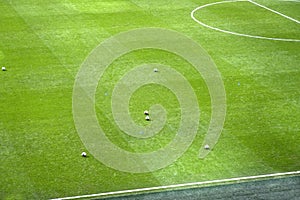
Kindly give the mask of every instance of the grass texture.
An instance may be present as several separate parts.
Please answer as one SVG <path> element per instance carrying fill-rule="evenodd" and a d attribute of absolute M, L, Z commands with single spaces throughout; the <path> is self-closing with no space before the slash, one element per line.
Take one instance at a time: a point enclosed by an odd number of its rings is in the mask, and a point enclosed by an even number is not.
<path fill-rule="evenodd" d="M 0 5 L 0 66 L 5 66 L 7 71 L 0 73 L 0 199 L 43 199 L 166 185 L 299 170 L 300 166 L 300 77 L 300 42 L 273 41 L 236 36 L 215 31 L 201 26 L 191 19 L 190 12 L 197 7 L 215 1 L 209 0 L 167 0 L 163 1 L 135 0 L 98 1 L 58 0 L 51 1 L 31 0 L 1 0 Z M 223 78 L 227 100 L 227 114 L 222 134 L 217 145 L 205 159 L 198 159 L 198 152 L 208 128 L 211 115 L 211 106 L 209 93 L 204 81 L 190 64 L 183 59 L 169 52 L 150 49 L 131 52 L 115 60 L 107 70 L 100 81 L 96 93 L 96 108 L 98 120 L 103 126 L 108 138 L 115 144 L 126 150 L 134 152 L 148 152 L 165 146 L 174 136 L 173 129 L 179 126 L 180 116 L 180 106 L 175 96 L 167 88 L 153 84 L 139 88 L 131 97 L 129 105 L 131 118 L 138 124 L 144 126 L 148 124 L 140 115 L 144 108 L 156 103 L 163 105 L 168 112 L 167 123 L 160 134 L 146 141 L 130 137 L 119 130 L 112 118 L 110 96 L 115 85 L 124 74 L 135 66 L 147 63 L 159 63 L 171 66 L 183 75 L 189 81 L 195 92 L 201 112 L 197 136 L 191 146 L 177 161 L 165 168 L 149 173 L 132 174 L 118 171 L 107 167 L 90 155 L 87 159 L 80 156 L 81 152 L 86 150 L 78 135 L 74 124 L 72 112 L 72 95 L 75 78 L 81 65 L 92 50 L 103 41 L 115 34 L 133 29 L 147 27 L 158 27 L 178 31 L 200 44 L 209 54 L 214 61 Z M 248 2 L 236 2 L 209 7 L 198 11 L 194 16 L 209 25 L 236 32 L 267 37 L 294 39 L 300 39 L 300 25 L 269 11 Z M 300 2 L 269 1 L 265 0 L 257 2 L 300 21 Z"/>

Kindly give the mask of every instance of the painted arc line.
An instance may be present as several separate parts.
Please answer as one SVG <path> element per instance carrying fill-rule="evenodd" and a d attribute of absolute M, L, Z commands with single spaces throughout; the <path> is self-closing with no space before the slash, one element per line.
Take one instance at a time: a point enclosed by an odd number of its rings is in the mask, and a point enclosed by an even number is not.
<path fill-rule="evenodd" d="M 204 23 L 199 20 L 194 16 L 195 12 L 196 12 L 203 8 L 211 6 L 225 3 L 244 2 L 250 2 L 247 0 L 233 0 L 229 1 L 223 1 L 206 4 L 196 8 L 191 12 L 191 17 L 194 21 L 203 26 L 210 29 L 228 34 L 239 36 L 252 38 L 259 39 L 271 40 L 276 41 L 295 42 L 300 42 L 300 39 L 294 39 L 276 38 L 260 36 L 251 35 L 247 34 L 239 33 L 221 29 L 216 27 L 211 26 Z"/>
<path fill-rule="evenodd" d="M 242 181 L 248 181 L 257 179 L 270 178 L 274 178 L 278 177 L 287 176 L 299 175 L 300 171 L 295 171 L 291 172 L 287 172 L 270 174 L 243 177 L 224 179 L 216 180 L 199 182 L 187 183 L 173 185 L 161 186 L 145 188 L 118 191 L 101 193 L 95 194 L 91 194 L 76 196 L 67 197 L 51 199 L 54 200 L 60 200 L 79 199 L 83 198 L 100 197 L 112 195 L 124 195 L 133 193 L 144 192 L 152 192 L 163 189 L 174 189 L 174 188 L 178 189 L 186 187 L 198 186 L 210 184 L 221 183 L 235 182 Z"/>
<path fill-rule="evenodd" d="M 206 150 L 202 146 L 199 151 L 199 157 L 204 158 L 213 148 L 217 143 L 223 129 L 226 113 L 226 94 L 224 84 L 220 73 L 207 52 L 196 42 L 182 34 L 175 31 L 158 28 L 142 28 L 120 33 L 107 39 L 94 49 L 86 59 L 79 70 L 77 74 L 73 89 L 73 117 L 76 128 L 81 140 L 89 152 L 98 160 L 107 166 L 116 170 L 133 173 L 140 173 L 151 172 L 166 167 L 175 161 L 189 148 L 190 142 L 182 141 L 185 146 L 184 151 L 179 151 L 171 145 L 167 148 L 148 153 L 135 153 L 124 150 L 111 142 L 106 136 L 98 121 L 95 109 L 95 95 L 98 84 L 106 69 L 114 60 L 126 54 L 135 50 L 146 49 L 158 49 L 173 53 L 187 61 L 196 69 L 207 85 L 211 99 L 211 118 L 208 130 L 204 139 L 204 143 L 209 145 L 212 149 Z M 191 133 L 195 127 L 190 127 Z M 185 132 L 181 134 L 189 134 L 189 132 Z"/>

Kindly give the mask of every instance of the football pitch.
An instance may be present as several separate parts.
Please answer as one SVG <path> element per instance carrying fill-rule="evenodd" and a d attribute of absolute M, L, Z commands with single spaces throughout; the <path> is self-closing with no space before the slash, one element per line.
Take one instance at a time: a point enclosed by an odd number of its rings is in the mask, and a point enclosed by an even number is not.
<path fill-rule="evenodd" d="M 299 174 L 300 164 L 300 1 L 294 0 L 219 1 L 213 0 L 117 0 L 95 1 L 61 0 L 46 1 L 36 0 L 1 0 L 0 5 L 0 67 L 5 67 L 0 74 L 0 199 L 47 199 L 69 197 L 89 197 L 82 195 L 96 194 L 105 197 L 124 191 L 128 193 L 169 189 L 199 185 L 221 184 L 226 182 L 253 179 Z M 82 157 L 81 152 L 86 152 L 88 157 Z"/>

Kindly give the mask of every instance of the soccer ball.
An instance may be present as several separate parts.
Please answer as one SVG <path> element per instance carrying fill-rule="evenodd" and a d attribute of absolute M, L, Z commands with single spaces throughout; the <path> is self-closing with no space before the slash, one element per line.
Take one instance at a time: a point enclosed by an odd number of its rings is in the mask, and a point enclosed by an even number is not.
<path fill-rule="evenodd" d="M 145 120 L 150 121 L 150 117 L 147 115 L 145 118 Z"/>
<path fill-rule="evenodd" d="M 144 113 L 145 115 L 149 115 L 149 111 L 145 110 Z"/>
<path fill-rule="evenodd" d="M 87 157 L 87 153 L 86 152 L 82 152 L 81 155 L 83 157 Z"/>
<path fill-rule="evenodd" d="M 207 143 L 204 147 L 204 149 L 209 150 L 210 148 L 210 147 Z"/>
<path fill-rule="evenodd" d="M 4 67 L 2 67 L 2 71 L 6 71 L 6 68 Z"/>
<path fill-rule="evenodd" d="M 153 71 L 155 72 L 158 72 L 158 69 L 156 68 L 155 67 Z"/>

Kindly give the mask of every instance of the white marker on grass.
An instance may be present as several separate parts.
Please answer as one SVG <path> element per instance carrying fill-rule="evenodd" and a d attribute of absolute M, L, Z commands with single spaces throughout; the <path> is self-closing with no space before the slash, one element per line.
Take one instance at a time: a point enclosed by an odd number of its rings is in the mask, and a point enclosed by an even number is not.
<path fill-rule="evenodd" d="M 82 152 L 81 155 L 83 157 L 87 157 L 87 153 L 86 152 Z"/>
<path fill-rule="evenodd" d="M 6 71 L 6 68 L 4 67 L 2 67 L 2 71 Z"/>

